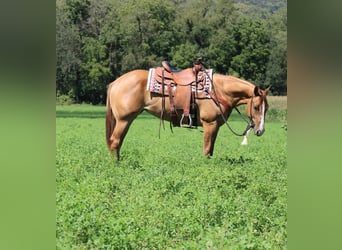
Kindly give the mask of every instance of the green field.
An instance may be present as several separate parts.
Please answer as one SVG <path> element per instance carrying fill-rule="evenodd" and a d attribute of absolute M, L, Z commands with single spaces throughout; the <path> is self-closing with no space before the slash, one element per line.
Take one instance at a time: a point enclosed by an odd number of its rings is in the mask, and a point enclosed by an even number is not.
<path fill-rule="evenodd" d="M 275 98 L 270 98 L 270 111 L 267 115 L 265 134 L 260 138 L 250 134 L 247 146 L 240 146 L 242 138 L 234 136 L 225 126 L 221 127 L 215 146 L 214 155 L 210 160 L 202 156 L 202 128 L 194 129 L 174 128 L 174 134 L 170 131 L 168 122 L 164 122 L 166 129 L 161 131 L 161 139 L 158 138 L 159 120 L 145 113 L 138 117 L 131 126 L 121 150 L 122 160 L 118 163 L 109 156 L 105 141 L 105 125 L 104 115 L 105 107 L 85 105 L 56 106 L 56 176 L 57 188 L 56 193 L 57 249 L 285 249 L 287 241 L 286 227 L 287 193 L 287 152 L 286 101 Z M 234 113 L 230 119 L 232 128 L 242 133 L 246 124 Z"/>

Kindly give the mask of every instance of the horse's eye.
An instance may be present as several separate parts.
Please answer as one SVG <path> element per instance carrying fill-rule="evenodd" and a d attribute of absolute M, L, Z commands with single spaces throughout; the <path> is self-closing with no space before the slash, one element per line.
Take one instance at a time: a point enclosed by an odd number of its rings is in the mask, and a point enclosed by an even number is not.
<path fill-rule="evenodd" d="M 254 110 L 257 111 L 259 110 L 259 107 L 258 106 L 254 106 Z"/>

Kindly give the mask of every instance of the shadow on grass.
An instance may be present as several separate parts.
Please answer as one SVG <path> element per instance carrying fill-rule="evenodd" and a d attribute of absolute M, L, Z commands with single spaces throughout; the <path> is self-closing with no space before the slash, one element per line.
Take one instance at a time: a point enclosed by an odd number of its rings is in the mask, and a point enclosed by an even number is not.
<path fill-rule="evenodd" d="M 246 164 L 252 164 L 254 161 L 254 159 L 250 158 L 245 158 L 244 156 L 240 156 L 238 157 L 234 157 L 236 158 L 231 157 L 227 157 L 221 158 L 219 159 L 223 162 L 228 163 L 228 165 L 240 166 L 244 166 Z"/>
<path fill-rule="evenodd" d="M 105 113 L 101 111 L 56 111 L 56 118 L 85 118 L 89 119 L 98 118 L 105 118 Z"/>
<path fill-rule="evenodd" d="M 56 110 L 56 118 L 81 118 L 92 119 L 103 118 L 103 120 L 106 116 L 106 111 L 104 110 Z M 230 116 L 229 115 L 228 121 L 241 121 L 248 120 L 247 116 L 243 114 L 243 119 L 237 112 L 233 111 Z M 158 118 L 150 114 L 145 111 L 144 111 L 135 119 L 158 119 Z M 271 121 L 272 120 L 279 120 L 281 115 L 275 114 L 273 114 L 272 110 L 270 111 L 268 115 L 267 119 Z"/>
<path fill-rule="evenodd" d="M 101 119 L 105 119 L 106 115 L 105 111 L 100 110 L 92 111 L 86 110 L 82 111 L 60 110 L 56 110 L 56 118 L 81 118 L 92 119 L 96 119 L 100 118 Z M 139 115 L 138 116 L 136 119 L 155 119 L 157 118 L 151 115 L 146 112 L 144 112 Z"/>

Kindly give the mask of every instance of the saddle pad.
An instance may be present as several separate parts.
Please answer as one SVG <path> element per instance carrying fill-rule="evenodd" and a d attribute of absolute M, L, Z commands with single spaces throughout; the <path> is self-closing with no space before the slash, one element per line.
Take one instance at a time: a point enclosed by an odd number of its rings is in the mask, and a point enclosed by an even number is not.
<path fill-rule="evenodd" d="M 212 86 L 211 82 L 213 71 L 212 69 L 208 69 L 207 68 L 206 73 L 202 71 L 198 73 L 198 84 L 193 84 L 191 87 L 192 92 L 196 92 L 198 95 L 203 96 L 203 95 L 207 98 L 211 98 L 207 93 L 208 90 L 212 91 Z M 157 81 L 155 75 L 155 68 L 150 68 L 148 77 L 147 86 L 147 91 L 149 91 L 155 93 L 162 94 L 162 84 Z M 164 84 L 164 94 L 168 96 L 168 85 Z M 173 85 L 173 93 L 175 90 L 177 85 Z"/>

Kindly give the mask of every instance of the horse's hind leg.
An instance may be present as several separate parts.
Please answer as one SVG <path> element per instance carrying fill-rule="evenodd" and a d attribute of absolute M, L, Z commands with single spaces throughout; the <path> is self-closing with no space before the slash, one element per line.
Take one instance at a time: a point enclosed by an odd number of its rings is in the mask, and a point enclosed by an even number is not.
<path fill-rule="evenodd" d="M 112 132 L 111 139 L 111 144 L 109 148 L 114 158 L 115 157 L 118 161 L 120 158 L 120 149 L 128 130 L 133 120 L 133 119 L 128 120 L 118 119 L 117 118 L 116 122 L 113 133 Z"/>

